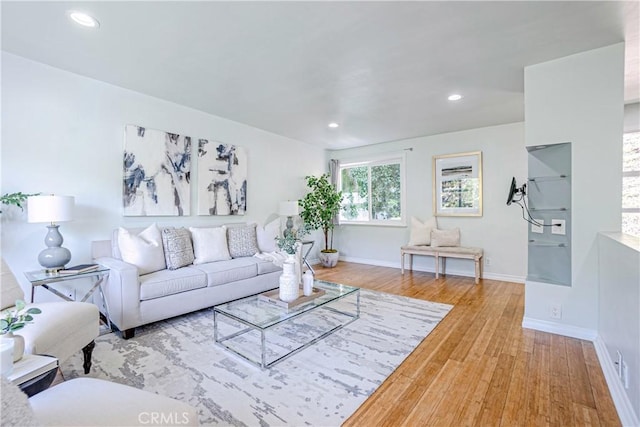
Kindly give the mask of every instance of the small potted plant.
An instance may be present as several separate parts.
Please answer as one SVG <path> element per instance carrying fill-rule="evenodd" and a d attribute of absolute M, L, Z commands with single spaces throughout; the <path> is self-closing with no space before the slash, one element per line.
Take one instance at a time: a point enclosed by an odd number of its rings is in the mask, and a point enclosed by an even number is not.
<path fill-rule="evenodd" d="M 26 303 L 21 300 L 16 300 L 15 309 L 4 311 L 0 320 L 0 331 L 3 339 L 14 339 L 14 350 L 13 358 L 14 362 L 19 361 L 24 352 L 25 343 L 23 337 L 19 335 L 13 335 L 13 332 L 22 329 L 26 324 L 30 323 L 34 320 L 33 315 L 39 314 L 42 312 L 39 308 L 33 307 L 26 308 Z"/>
<path fill-rule="evenodd" d="M 305 176 L 307 185 L 311 190 L 304 198 L 299 200 L 298 203 L 301 208 L 300 217 L 309 229 L 321 229 L 324 234 L 324 249 L 321 250 L 319 256 L 321 263 L 326 267 L 334 267 L 337 263 L 339 256 L 339 251 L 333 248 L 333 232 L 335 225 L 335 217 L 339 212 L 343 196 L 341 191 L 337 191 L 334 186 L 330 183 L 328 174 L 324 174 L 319 177 L 313 176 Z"/>

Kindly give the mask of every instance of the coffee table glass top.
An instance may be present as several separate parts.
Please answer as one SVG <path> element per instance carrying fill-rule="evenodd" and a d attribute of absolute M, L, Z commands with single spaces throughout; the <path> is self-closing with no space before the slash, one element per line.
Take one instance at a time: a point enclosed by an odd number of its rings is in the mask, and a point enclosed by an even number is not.
<path fill-rule="evenodd" d="M 214 307 L 215 311 L 222 313 L 228 316 L 248 323 L 257 328 L 263 329 L 292 318 L 358 291 L 359 288 L 346 285 L 327 282 L 319 280 L 314 280 L 314 287 L 324 290 L 325 294 L 305 304 L 287 309 L 273 305 L 268 302 L 262 301 L 255 295 L 223 304 Z"/>

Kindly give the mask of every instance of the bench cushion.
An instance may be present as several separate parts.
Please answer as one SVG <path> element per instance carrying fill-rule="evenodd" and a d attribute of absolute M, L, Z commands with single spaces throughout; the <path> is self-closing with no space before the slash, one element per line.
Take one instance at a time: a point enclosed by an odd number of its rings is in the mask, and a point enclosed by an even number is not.
<path fill-rule="evenodd" d="M 474 255 L 479 256 L 483 254 L 483 249 L 474 247 L 438 247 L 434 248 L 441 256 L 445 256 L 448 254 L 463 254 Z"/>

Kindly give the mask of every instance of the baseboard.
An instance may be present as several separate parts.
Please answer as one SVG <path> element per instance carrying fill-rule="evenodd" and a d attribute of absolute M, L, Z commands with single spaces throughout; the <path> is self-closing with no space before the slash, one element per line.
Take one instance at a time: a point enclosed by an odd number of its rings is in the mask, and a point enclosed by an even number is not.
<path fill-rule="evenodd" d="M 358 258 L 354 257 L 341 257 L 338 259 L 348 262 L 394 268 L 400 269 L 401 267 L 399 262 L 384 261 L 380 260 Z M 520 276 L 514 276 L 488 272 L 483 272 L 483 279 L 486 279 L 502 281 L 518 283 L 524 283 L 526 277 Z M 448 274 L 466 277 L 475 277 L 475 271 L 468 271 L 454 270 L 447 268 Z M 416 267 L 414 266 L 413 270 L 423 272 L 435 273 L 435 270 L 431 268 Z"/>
<path fill-rule="evenodd" d="M 620 420 L 623 426 L 640 426 L 640 421 L 625 390 L 622 382 L 618 376 L 614 363 L 611 359 L 610 355 L 603 340 L 598 336 L 594 341 L 594 346 L 606 381 Z"/>
<path fill-rule="evenodd" d="M 594 341 L 597 336 L 597 331 L 590 329 L 541 320 L 524 317 L 522 323 L 523 328 L 531 329 L 541 331 L 590 341 Z"/>

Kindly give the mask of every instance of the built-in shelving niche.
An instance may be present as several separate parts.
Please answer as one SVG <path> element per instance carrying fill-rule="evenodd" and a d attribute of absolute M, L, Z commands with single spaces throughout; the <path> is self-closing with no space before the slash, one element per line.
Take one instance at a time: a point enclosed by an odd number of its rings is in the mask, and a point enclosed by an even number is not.
<path fill-rule="evenodd" d="M 530 225 L 528 235 L 529 242 L 528 249 L 528 269 L 527 280 L 567 286 L 571 286 L 571 143 L 528 146 L 528 169 L 527 196 L 530 213 L 533 218 L 547 225 L 552 224 L 554 220 L 563 220 L 565 224 L 565 234 L 556 234 L 560 228 L 551 226 L 537 227 Z"/>

